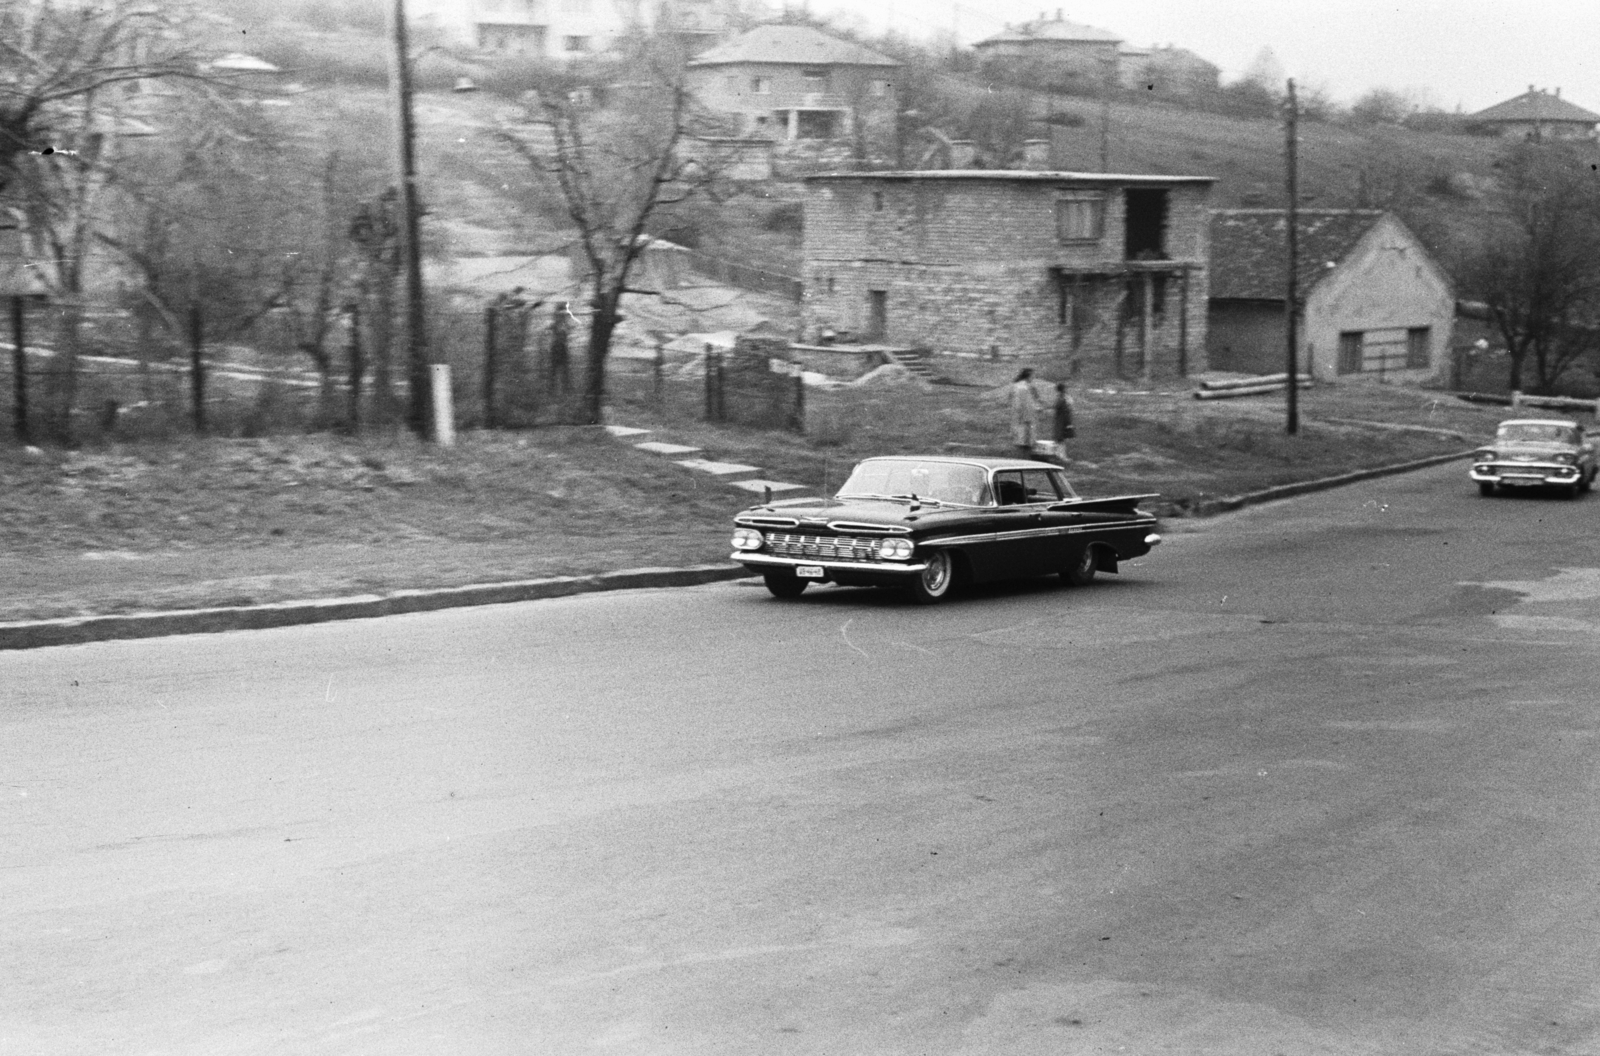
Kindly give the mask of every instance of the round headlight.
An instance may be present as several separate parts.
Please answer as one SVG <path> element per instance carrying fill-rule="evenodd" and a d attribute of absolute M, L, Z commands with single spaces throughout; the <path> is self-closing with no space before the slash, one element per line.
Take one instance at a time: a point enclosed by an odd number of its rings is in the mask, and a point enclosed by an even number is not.
<path fill-rule="evenodd" d="M 751 551 L 760 549 L 764 543 L 764 538 L 760 532 L 749 528 L 739 527 L 734 530 L 732 537 L 732 544 L 736 549 Z"/>
<path fill-rule="evenodd" d="M 898 538 L 884 539 L 879 550 L 880 557 L 889 560 L 906 560 L 911 557 L 914 547 L 910 540 Z"/>

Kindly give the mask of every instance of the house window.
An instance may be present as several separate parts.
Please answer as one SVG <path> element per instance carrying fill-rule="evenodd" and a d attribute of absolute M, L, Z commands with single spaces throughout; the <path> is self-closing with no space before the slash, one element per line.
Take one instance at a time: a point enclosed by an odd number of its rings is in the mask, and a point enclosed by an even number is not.
<path fill-rule="evenodd" d="M 802 74 L 805 85 L 805 92 L 810 93 L 822 93 L 828 91 L 828 70 L 819 68 L 809 68 L 803 70 Z"/>
<path fill-rule="evenodd" d="M 884 197 L 882 191 L 875 191 L 873 194 L 873 210 L 880 212 L 884 210 Z"/>
<path fill-rule="evenodd" d="M 753 77 L 751 80 L 751 89 L 754 94 L 771 94 L 771 83 L 770 78 L 764 77 Z"/>
<path fill-rule="evenodd" d="M 570 53 L 585 53 L 589 51 L 589 37 L 580 35 L 570 35 L 563 38 L 564 49 Z"/>
<path fill-rule="evenodd" d="M 876 80 L 871 83 L 871 94 L 875 97 L 881 98 L 888 95 L 892 82 Z"/>
<path fill-rule="evenodd" d="M 1339 342 L 1337 370 L 1339 374 L 1351 374 L 1360 372 L 1362 368 L 1364 335 L 1362 331 L 1346 331 L 1339 334 Z"/>
<path fill-rule="evenodd" d="M 1165 237 L 1168 215 L 1168 193 L 1165 189 L 1126 189 L 1124 196 L 1126 209 L 1125 220 L 1125 259 L 1130 260 L 1168 260 L 1165 245 Z"/>
<path fill-rule="evenodd" d="M 1055 202 L 1056 223 L 1058 240 L 1064 242 L 1087 241 L 1099 241 L 1103 234 L 1104 201 L 1100 195 L 1091 194 L 1060 197 Z"/>
<path fill-rule="evenodd" d="M 738 95 L 740 80 L 737 76 L 727 76 L 725 80 L 726 91 L 731 95 Z"/>
<path fill-rule="evenodd" d="M 1430 360 L 1430 327 L 1415 327 L 1407 330 L 1406 368 L 1411 369 L 1426 369 L 1431 365 Z"/>

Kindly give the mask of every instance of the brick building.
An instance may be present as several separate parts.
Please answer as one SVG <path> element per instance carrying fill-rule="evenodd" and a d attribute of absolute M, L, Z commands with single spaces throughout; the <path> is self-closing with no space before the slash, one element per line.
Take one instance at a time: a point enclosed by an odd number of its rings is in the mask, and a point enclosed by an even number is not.
<path fill-rule="evenodd" d="M 1447 360 L 1455 314 L 1454 294 L 1448 277 L 1412 233 L 1392 214 L 1374 210 L 1299 210 L 1297 289 L 1302 308 L 1298 333 L 1300 368 L 1323 380 L 1360 375 L 1418 382 L 1432 376 Z M 1286 348 L 1287 213 L 1280 209 L 1215 210 L 1211 223 L 1211 292 L 1208 355 L 1211 368 L 1261 374 L 1284 371 Z"/>
<path fill-rule="evenodd" d="M 841 141 L 859 144 L 862 155 L 892 153 L 896 107 L 894 83 L 900 63 L 851 41 L 839 39 L 807 25 L 761 25 L 697 56 L 688 65 L 688 86 L 700 103 L 735 120 L 737 135 L 781 141 Z"/>
<path fill-rule="evenodd" d="M 909 172 L 837 173 L 808 177 L 804 242 L 802 322 L 806 339 L 818 340 L 827 333 L 938 351 L 1055 363 L 1120 375 L 1167 375 L 1205 369 L 1209 177 L 991 170 L 930 170 Z"/>

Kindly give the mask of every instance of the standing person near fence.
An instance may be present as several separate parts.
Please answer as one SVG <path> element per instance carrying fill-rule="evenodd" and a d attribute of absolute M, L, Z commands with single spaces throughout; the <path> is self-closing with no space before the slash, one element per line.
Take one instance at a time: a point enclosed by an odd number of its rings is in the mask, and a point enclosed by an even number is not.
<path fill-rule="evenodd" d="M 1010 401 L 1012 439 L 1020 458 L 1033 458 L 1040 401 L 1032 385 L 1033 369 L 1025 367 L 1021 369 L 1010 387 L 1009 397 Z"/>
<path fill-rule="evenodd" d="M 1053 414 L 1053 426 L 1052 435 L 1055 457 L 1066 466 L 1066 441 L 1075 437 L 1075 427 L 1073 417 L 1073 405 L 1065 382 L 1057 382 Z"/>
<path fill-rule="evenodd" d="M 571 385 L 569 361 L 569 329 L 568 325 L 569 305 L 567 301 L 557 301 L 553 309 L 549 332 L 549 383 L 552 390 L 563 395 L 569 391 Z"/>

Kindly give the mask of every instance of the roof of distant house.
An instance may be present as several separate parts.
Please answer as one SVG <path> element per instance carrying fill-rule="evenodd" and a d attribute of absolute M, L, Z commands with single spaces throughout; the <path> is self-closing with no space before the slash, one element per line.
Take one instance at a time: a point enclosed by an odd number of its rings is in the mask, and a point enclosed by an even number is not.
<path fill-rule="evenodd" d="M 773 64 L 819 66 L 833 65 L 898 67 L 900 62 L 854 42 L 833 36 L 811 27 L 800 25 L 768 24 L 759 26 L 695 57 L 688 65 L 695 66 L 746 64 Z"/>
<path fill-rule="evenodd" d="M 1469 119 L 1475 121 L 1529 122 L 1534 121 L 1570 122 L 1589 124 L 1600 123 L 1600 115 L 1564 100 L 1557 94 L 1531 88 L 1528 92 L 1470 115 Z"/>
<path fill-rule="evenodd" d="M 1087 42 L 1120 44 L 1123 38 L 1105 30 L 1065 20 L 1059 17 L 1052 19 L 1040 19 L 1012 27 L 978 42 L 975 47 L 993 44 L 1041 41 L 1062 42 Z"/>
<path fill-rule="evenodd" d="M 1284 301 L 1287 264 L 1287 211 L 1283 209 L 1231 209 L 1211 211 L 1211 298 Z M 1299 294 L 1303 296 L 1354 249 L 1358 242 L 1388 213 L 1380 210 L 1302 210 L 1298 211 L 1297 273 Z"/>

